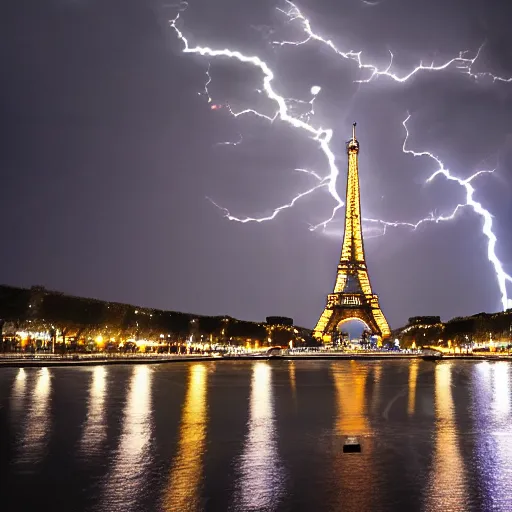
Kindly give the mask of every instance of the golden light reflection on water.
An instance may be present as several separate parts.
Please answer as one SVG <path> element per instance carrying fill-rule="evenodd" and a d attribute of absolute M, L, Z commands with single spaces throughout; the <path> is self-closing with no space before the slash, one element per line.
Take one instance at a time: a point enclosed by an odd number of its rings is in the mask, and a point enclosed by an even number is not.
<path fill-rule="evenodd" d="M 133 369 L 122 419 L 122 430 L 118 448 L 116 452 L 113 465 L 106 479 L 104 502 L 100 509 L 107 510 L 125 510 L 134 508 L 138 496 L 144 489 L 146 470 L 151 463 L 149 452 L 149 444 L 152 433 L 152 371 L 148 366 L 138 365 L 133 367 Z"/>
<path fill-rule="evenodd" d="M 418 374 L 419 364 L 418 360 L 414 360 L 410 362 L 409 368 L 408 391 L 408 404 L 407 411 L 409 416 L 413 416 L 415 412 L 416 398 L 416 390 Z"/>
<path fill-rule="evenodd" d="M 336 433 L 340 435 L 362 435 L 372 433 L 367 419 L 366 388 L 366 384 L 368 376 L 368 367 L 356 363 L 351 361 L 349 370 L 333 367 L 333 377 L 336 391 L 337 403 Z"/>
<path fill-rule="evenodd" d="M 106 435 L 106 422 L 105 413 L 107 385 L 106 377 L 107 373 L 107 369 L 103 366 L 95 366 L 92 371 L 92 377 L 89 389 L 88 407 L 87 418 L 81 438 L 81 444 L 80 448 L 85 455 L 90 455 L 99 452 Z"/>
<path fill-rule="evenodd" d="M 284 488 L 285 475 L 283 474 L 277 447 L 277 433 L 275 421 L 274 402 L 272 383 L 272 366 L 265 362 L 258 362 L 253 365 L 250 402 L 250 415 L 248 425 L 248 430 L 237 470 L 238 475 L 235 505 L 236 510 L 250 511 L 263 510 L 268 511 L 277 510 Z"/>
<path fill-rule="evenodd" d="M 438 363 L 435 368 L 435 406 L 436 424 L 433 463 L 429 485 L 430 490 L 427 494 L 428 510 L 457 511 L 466 510 L 467 490 L 464 462 L 459 448 L 458 431 L 455 419 L 455 411 L 452 393 L 452 375 L 453 363 Z"/>
<path fill-rule="evenodd" d="M 17 462 L 28 464 L 33 464 L 38 462 L 43 458 L 46 444 L 50 434 L 50 417 L 49 408 L 51 388 L 51 378 L 48 368 L 41 368 L 37 373 L 35 387 L 30 398 L 30 404 L 28 413 L 21 442 L 19 455 Z M 24 376 L 19 378 L 24 381 Z"/>
<path fill-rule="evenodd" d="M 336 393 L 336 414 L 333 434 L 334 438 L 330 456 L 333 460 L 328 479 L 334 490 L 331 510 L 376 510 L 373 504 L 378 503 L 375 482 L 374 458 L 372 454 L 373 443 L 372 430 L 368 417 L 368 407 L 366 389 L 369 376 L 369 366 L 352 360 L 349 364 L 335 364 L 331 367 Z M 356 436 L 361 444 L 362 449 L 361 453 L 343 453 L 343 446 L 346 436 Z"/>
<path fill-rule="evenodd" d="M 172 467 L 170 478 L 164 501 L 164 509 L 170 512 L 178 511 L 197 510 L 200 504 L 200 484 L 203 474 L 203 461 L 206 445 L 207 421 L 207 401 L 208 371 L 204 364 L 193 364 L 190 369 L 187 391 L 182 413 L 178 451 Z"/>
<path fill-rule="evenodd" d="M 289 378 L 292 395 L 292 399 L 295 406 L 296 408 L 297 404 L 296 383 L 296 373 L 295 362 L 293 361 L 289 361 L 288 366 Z"/>

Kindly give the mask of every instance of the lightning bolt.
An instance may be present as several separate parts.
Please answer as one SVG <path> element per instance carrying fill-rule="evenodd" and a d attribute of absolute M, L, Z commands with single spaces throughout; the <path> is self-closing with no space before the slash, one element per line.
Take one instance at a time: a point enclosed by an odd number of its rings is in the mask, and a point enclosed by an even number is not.
<path fill-rule="evenodd" d="M 207 97 L 207 102 L 210 103 L 212 102 L 212 99 L 210 95 L 208 87 L 212 80 L 212 78 L 210 74 L 210 68 L 211 64 L 209 63 L 208 62 L 208 66 L 205 72 L 205 73 L 207 77 L 207 81 L 205 82 L 204 89 L 203 91 L 198 93 L 199 95 L 203 95 Z"/>
<path fill-rule="evenodd" d="M 482 170 L 477 172 L 465 179 L 455 176 L 448 170 L 440 159 L 432 153 L 427 151 L 417 152 L 407 148 L 407 143 L 409 136 L 409 132 L 407 127 L 407 123 L 410 118 L 410 114 L 403 122 L 406 133 L 403 145 L 403 152 L 416 157 L 426 156 L 432 160 L 437 164 L 438 168 L 426 181 L 428 184 L 438 176 L 444 176 L 445 179 L 456 183 L 465 189 L 466 197 L 466 201 L 464 205 L 459 204 L 451 215 L 435 219 L 435 221 L 446 220 L 452 220 L 460 209 L 466 206 L 471 207 L 476 214 L 482 218 L 483 222 L 482 231 L 487 239 L 487 256 L 494 269 L 500 290 L 503 309 L 512 308 L 512 300 L 508 298 L 507 289 L 507 283 L 512 283 L 512 277 L 505 272 L 501 263 L 496 254 L 496 248 L 497 238 L 492 229 L 493 220 L 491 213 L 483 207 L 481 203 L 477 202 L 474 198 L 475 190 L 471 183 L 477 177 L 483 174 L 495 172 L 492 170 Z"/>
<path fill-rule="evenodd" d="M 459 211 L 468 206 L 474 207 L 474 202 L 472 198 L 474 190 L 470 184 L 473 179 L 483 174 L 490 174 L 496 170 L 482 170 L 478 171 L 469 177 L 465 179 L 458 178 L 451 175 L 449 171 L 445 168 L 443 162 L 437 157 L 428 151 L 416 152 L 406 148 L 410 135 L 407 124 L 411 117 L 410 113 L 402 123 L 405 130 L 405 137 L 402 147 L 402 151 L 415 157 L 426 156 L 435 161 L 439 168 L 424 182 L 427 184 L 440 174 L 444 175 L 448 179 L 457 183 L 465 188 L 466 192 L 466 203 L 462 204 L 457 204 L 451 213 L 437 216 L 432 212 L 426 217 L 414 223 L 413 222 L 385 221 L 380 219 L 364 218 L 364 222 L 379 224 L 382 228 L 381 236 L 385 234 L 388 227 L 408 227 L 415 230 L 423 224 L 432 222 L 435 223 L 454 220 Z M 480 209 L 476 212 L 481 215 Z"/>
<path fill-rule="evenodd" d="M 325 177 L 306 169 L 296 169 L 296 171 L 308 173 L 317 180 L 317 184 L 305 191 L 298 194 L 287 203 L 276 208 L 268 215 L 260 217 L 237 217 L 211 199 L 206 198 L 222 211 L 227 219 L 243 223 L 255 222 L 259 223 L 272 220 L 283 211 L 292 207 L 302 198 L 313 193 L 321 188 L 327 188 L 335 203 L 329 218 L 309 228 L 313 231 L 319 227 L 325 228 L 334 218 L 337 212 L 344 204 L 336 189 L 337 179 L 340 174 L 330 144 L 333 134 L 333 129 L 313 126 L 310 121 L 314 114 L 313 103 L 321 89 L 315 85 L 311 90 L 313 97 L 309 102 L 279 95 L 273 87 L 274 73 L 268 64 L 257 56 L 246 55 L 237 50 L 226 49 L 215 49 L 205 46 L 191 46 L 188 40 L 177 26 L 180 14 L 168 23 L 183 44 L 183 52 L 216 58 L 232 59 L 259 69 L 263 77 L 262 89 L 257 89 L 277 106 L 273 115 L 264 114 L 254 109 L 249 108 L 236 112 L 228 105 L 228 111 L 236 118 L 243 115 L 253 115 L 273 123 L 277 120 L 284 122 L 301 131 L 317 142 L 326 160 L 329 172 Z M 293 2 L 285 0 L 289 9 L 277 9 L 285 15 L 289 23 L 296 23 L 301 27 L 306 36 L 298 41 L 273 41 L 274 46 L 299 46 L 315 41 L 326 46 L 339 57 L 355 62 L 359 70 L 368 72 L 367 76 L 355 81 L 359 83 L 367 83 L 379 77 L 384 77 L 398 83 L 404 83 L 420 72 L 437 72 L 453 67 L 475 79 L 487 77 L 499 82 L 512 82 L 512 78 L 503 78 L 488 72 L 473 72 L 473 68 L 482 50 L 482 45 L 472 58 L 467 57 L 469 51 L 462 51 L 455 57 L 441 64 L 426 65 L 422 62 L 406 74 L 400 75 L 392 71 L 394 55 L 390 50 L 390 63 L 383 69 L 364 60 L 362 51 L 342 51 L 329 39 L 325 39 L 313 30 L 310 22 Z M 492 214 L 473 198 L 475 190 L 471 183 L 476 177 L 494 171 L 480 171 L 465 179 L 454 176 L 435 155 L 429 152 L 416 152 L 406 148 L 409 135 L 407 125 L 410 115 L 402 122 L 406 133 L 402 151 L 415 157 L 424 156 L 428 157 L 436 162 L 438 169 L 428 178 L 427 184 L 441 174 L 446 179 L 457 183 L 466 190 L 466 202 L 456 206 L 450 214 L 437 216 L 433 213 L 417 222 L 390 222 L 378 219 L 365 218 L 365 222 L 379 225 L 384 235 L 388 227 L 408 227 L 414 230 L 424 223 L 439 222 L 453 220 L 462 209 L 469 207 L 483 219 L 482 232 L 488 240 L 488 258 L 495 271 L 501 295 L 503 308 L 512 307 L 512 300 L 508 299 L 506 286 L 512 279 L 503 269 L 495 250 L 497 239 L 492 230 Z M 308 112 L 297 114 L 295 105 L 310 104 Z M 208 88 L 211 78 L 208 67 L 205 91 L 210 103 Z"/>
<path fill-rule="evenodd" d="M 230 141 L 220 142 L 216 143 L 215 146 L 221 146 L 226 145 L 233 146 L 237 146 L 243 142 L 243 138 L 241 134 L 237 134 L 239 135 L 238 140 L 234 141 Z"/>
<path fill-rule="evenodd" d="M 289 22 L 293 22 L 297 21 L 301 24 L 302 30 L 306 33 L 305 38 L 299 41 L 274 41 L 273 44 L 281 46 L 289 45 L 296 46 L 303 45 L 311 41 L 316 41 L 325 45 L 333 51 L 338 56 L 344 59 L 355 61 L 360 70 L 369 71 L 369 76 L 364 79 L 356 80 L 356 83 L 367 83 L 380 76 L 385 76 L 397 82 L 403 83 L 407 81 L 416 74 L 421 71 L 441 71 L 455 64 L 457 68 L 476 78 L 478 74 L 473 74 L 471 70 L 481 51 L 481 47 L 473 58 L 466 58 L 467 51 L 460 52 L 458 56 L 449 60 L 442 64 L 437 66 L 433 63 L 425 66 L 422 62 L 408 73 L 402 76 L 396 74 L 391 72 L 394 56 L 390 50 L 390 61 L 388 65 L 385 69 L 380 69 L 373 64 L 364 62 L 362 56 L 362 51 L 340 51 L 330 39 L 326 39 L 316 33 L 312 30 L 310 21 L 304 16 L 300 10 L 293 2 L 286 0 L 286 4 L 289 6 L 288 10 L 277 8 L 278 11 L 282 13 L 287 17 Z"/>
<path fill-rule="evenodd" d="M 322 178 L 319 174 L 314 171 L 313 171 L 306 169 L 300 168 L 296 168 L 295 171 L 305 173 L 310 175 L 314 177 L 319 181 L 323 181 L 327 178 Z"/>
<path fill-rule="evenodd" d="M 330 172 L 325 181 L 310 189 L 297 195 L 290 202 L 275 209 L 271 215 L 265 217 L 255 218 L 250 217 L 240 218 L 231 215 L 228 210 L 218 205 L 212 201 L 212 203 L 223 211 L 228 219 L 245 223 L 250 222 L 261 222 L 274 219 L 282 211 L 292 207 L 298 200 L 322 187 L 327 187 L 329 192 L 336 202 L 330 217 L 310 229 L 315 229 L 320 226 L 324 226 L 332 220 L 338 211 L 344 204 L 336 189 L 336 183 L 339 172 L 335 162 L 335 156 L 329 145 L 333 134 L 331 129 L 316 128 L 308 122 L 292 116 L 290 113 L 287 99 L 277 93 L 272 86 L 274 75 L 268 64 L 256 56 L 247 56 L 238 51 L 228 49 L 216 50 L 208 47 L 190 46 L 188 41 L 176 25 L 179 18 L 179 13 L 174 20 L 170 20 L 170 27 L 174 29 L 178 37 L 184 44 L 183 52 L 213 57 L 223 57 L 237 60 L 243 63 L 251 65 L 261 70 L 263 77 L 263 90 L 269 99 L 276 103 L 277 109 L 272 118 L 253 109 L 246 109 L 235 113 L 230 106 L 229 110 L 235 118 L 243 115 L 252 114 L 272 122 L 278 118 L 305 133 L 318 142 L 319 147 L 326 157 Z"/>
<path fill-rule="evenodd" d="M 366 0 L 361 0 L 362 3 L 368 6 L 370 6 L 374 7 L 379 5 L 383 2 L 373 2 Z"/>

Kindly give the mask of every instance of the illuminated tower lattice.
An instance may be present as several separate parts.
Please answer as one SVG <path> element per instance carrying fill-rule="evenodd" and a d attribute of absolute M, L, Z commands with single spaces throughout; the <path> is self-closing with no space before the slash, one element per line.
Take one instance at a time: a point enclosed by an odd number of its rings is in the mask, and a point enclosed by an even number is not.
<path fill-rule="evenodd" d="M 313 332 L 314 336 L 326 342 L 330 342 L 342 321 L 355 318 L 362 320 L 374 334 L 382 338 L 390 336 L 390 329 L 379 305 L 378 296 L 373 294 L 369 278 L 365 259 L 361 221 L 360 190 L 358 172 L 358 164 L 359 142 L 355 139 L 355 126 L 354 122 L 352 138 L 347 144 L 348 163 L 345 224 L 342 250 L 333 293 L 328 295 L 326 306 Z"/>

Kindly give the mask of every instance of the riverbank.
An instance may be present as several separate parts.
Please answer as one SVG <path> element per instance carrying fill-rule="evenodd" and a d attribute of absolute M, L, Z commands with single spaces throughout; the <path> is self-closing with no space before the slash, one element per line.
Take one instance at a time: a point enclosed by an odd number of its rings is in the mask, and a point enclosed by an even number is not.
<path fill-rule="evenodd" d="M 177 355 L 175 356 L 133 356 L 83 357 L 73 357 L 69 356 L 63 357 L 51 357 L 46 356 L 40 357 L 36 356 L 31 358 L 18 358 L 14 357 L 2 358 L 0 355 L 0 368 L 10 368 L 15 367 L 19 368 L 42 367 L 73 366 L 117 365 L 128 364 L 158 364 L 176 362 L 207 361 L 218 360 L 221 358 L 202 355 Z"/>
<path fill-rule="evenodd" d="M 215 362 L 230 361 L 281 360 L 292 361 L 309 360 L 421 360 L 424 356 L 420 354 L 389 353 L 384 352 L 374 353 L 324 353 L 307 353 L 272 355 L 263 354 L 259 355 L 218 356 L 198 355 L 125 355 L 93 356 L 46 356 L 16 357 L 16 355 L 0 356 L 0 368 L 15 368 L 74 366 L 116 365 L 129 364 L 159 364 L 181 362 L 215 361 Z M 512 361 L 512 355 L 479 355 L 463 354 L 461 355 L 445 355 L 438 360 Z"/>

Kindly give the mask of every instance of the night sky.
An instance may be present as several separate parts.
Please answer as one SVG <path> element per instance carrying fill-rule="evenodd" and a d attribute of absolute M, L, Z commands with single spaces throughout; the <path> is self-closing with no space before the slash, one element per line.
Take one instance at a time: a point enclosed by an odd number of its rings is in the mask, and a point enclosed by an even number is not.
<path fill-rule="evenodd" d="M 228 220 L 206 197 L 238 216 L 263 217 L 319 182 L 294 168 L 308 168 L 325 177 L 328 165 L 316 141 L 282 121 L 270 122 L 252 115 L 233 118 L 227 109 L 253 108 L 272 116 L 276 105 L 255 90 L 262 87 L 262 73 L 252 66 L 223 58 L 210 58 L 181 53 L 184 46 L 168 23 L 181 8 L 148 0 L 19 0 L 4 3 L 0 19 L 2 78 L 0 85 L 1 253 L 0 282 L 18 286 L 40 285 L 72 294 L 159 308 L 261 321 L 268 315 L 287 315 L 304 327 L 313 327 L 333 286 L 341 246 L 343 209 L 325 231 L 308 229 L 329 217 L 335 202 L 325 189 L 317 190 L 268 222 L 243 224 Z M 433 160 L 403 154 L 404 120 L 409 112 L 410 149 L 434 152 L 457 177 L 468 177 L 480 169 L 497 169 L 474 180 L 475 198 L 493 214 L 493 229 L 498 238 L 496 252 L 507 273 L 512 274 L 512 175 L 512 84 L 484 76 L 474 79 L 453 65 L 442 71 L 421 71 L 402 84 L 381 76 L 369 83 L 355 83 L 370 76 L 353 61 L 341 58 L 315 41 L 299 47 L 271 45 L 273 40 L 304 40 L 300 23 L 290 22 L 276 7 L 286 9 L 286 4 L 267 0 L 191 0 L 177 24 L 191 44 L 237 50 L 263 58 L 275 73 L 274 87 L 282 96 L 311 100 L 311 86 L 321 86 L 310 125 L 334 129 L 332 146 L 341 173 L 336 189 L 344 197 L 346 170 L 345 142 L 351 135 L 351 123 L 357 120 L 363 217 L 414 223 L 431 213 L 443 216 L 465 201 L 464 189 L 440 176 L 427 185 L 424 181 L 437 169 Z M 390 49 L 394 55 L 393 73 L 404 75 L 422 62 L 442 64 L 467 49 L 471 58 L 485 42 L 472 71 L 512 78 L 512 6 L 507 0 L 384 0 L 373 6 L 359 0 L 304 0 L 297 4 L 311 21 L 314 31 L 331 40 L 342 50 L 363 50 L 363 60 L 386 69 Z M 417 228 L 390 228 L 380 237 L 375 225 L 367 226 L 365 248 L 373 288 L 392 327 L 399 327 L 412 315 L 441 315 L 442 319 L 503 309 L 495 272 L 487 257 L 487 240 L 482 233 L 483 219 L 466 206 L 452 222 L 426 223 Z M 203 90 L 209 61 L 212 80 L 209 91 L 214 103 L 224 107 L 213 111 Z M 241 140 L 235 147 L 218 143 Z"/>

